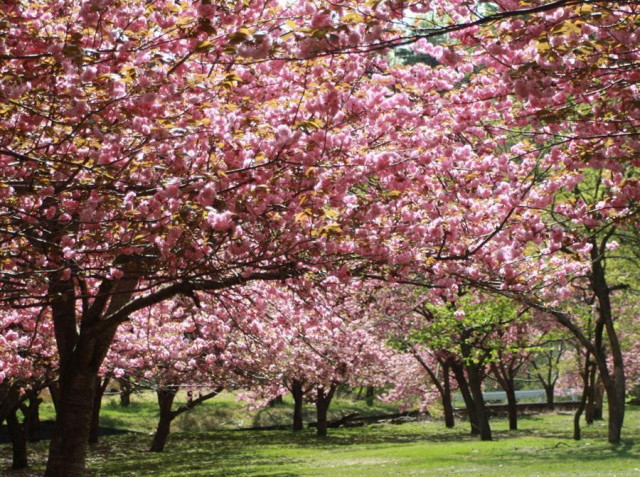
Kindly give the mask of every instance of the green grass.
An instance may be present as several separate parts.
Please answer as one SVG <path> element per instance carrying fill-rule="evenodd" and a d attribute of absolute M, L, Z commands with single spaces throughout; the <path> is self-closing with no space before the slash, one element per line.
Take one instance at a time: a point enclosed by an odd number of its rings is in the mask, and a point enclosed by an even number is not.
<path fill-rule="evenodd" d="M 198 432 L 179 430 L 170 436 L 165 453 L 153 454 L 145 451 L 151 441 L 147 431 L 102 438 L 100 443 L 90 450 L 88 475 L 96 477 L 153 476 L 181 477 L 212 476 L 402 476 L 418 475 L 431 476 L 473 475 L 478 476 L 640 476 L 640 407 L 628 406 L 622 445 L 611 445 L 606 442 L 606 423 L 599 422 L 591 426 L 583 426 L 584 440 L 576 442 L 571 439 L 572 416 L 568 414 L 540 414 L 521 419 L 519 431 L 509 431 L 505 418 L 492 420 L 495 441 L 482 443 L 470 437 L 466 423 L 458 422 L 456 428 L 448 431 L 439 419 L 395 425 L 390 423 L 343 429 L 330 429 L 328 438 L 318 439 L 310 429 L 296 435 L 289 431 L 237 431 L 223 430 Z M 154 426 L 142 422 L 151 419 L 155 422 L 152 403 L 137 402 L 137 411 L 123 410 L 105 401 L 106 419 L 131 421 L 130 428 L 148 429 Z M 26 473 L 6 470 L 10 464 L 10 447 L 0 445 L 0 467 L 10 477 L 42 475 L 46 453 L 46 442 L 30 447 L 32 467 Z M 232 396 L 222 396 L 216 407 L 213 401 L 200 411 L 211 410 L 232 420 L 244 414 L 244 421 L 253 423 L 259 413 L 250 413 L 234 402 Z M 364 405 L 341 400 L 336 408 L 340 412 L 347 412 Z M 290 406 L 286 404 L 272 409 L 275 414 L 289 417 Z"/>
<path fill-rule="evenodd" d="M 281 425 L 291 425 L 293 403 L 289 397 L 284 397 L 284 404 L 252 411 L 243 402 L 238 402 L 234 393 L 224 392 L 214 398 L 205 402 L 186 413 L 180 415 L 172 424 L 172 430 L 179 431 L 204 432 L 225 429 L 232 429 Z M 146 433 L 153 432 L 157 423 L 158 412 L 155 397 L 152 393 L 142 393 L 132 396 L 132 404 L 127 408 L 121 408 L 118 397 L 106 397 L 103 402 L 101 413 L 101 426 L 111 427 Z M 329 413 L 329 419 L 336 419 L 354 412 L 364 416 L 397 412 L 397 407 L 378 402 L 369 408 L 362 400 L 357 401 L 346 398 L 339 398 L 333 401 Z M 311 405 L 304 405 L 304 422 L 315 421 L 315 408 Z M 186 397 L 185 393 L 179 393 L 174 404 L 174 409 L 185 402 Z"/>

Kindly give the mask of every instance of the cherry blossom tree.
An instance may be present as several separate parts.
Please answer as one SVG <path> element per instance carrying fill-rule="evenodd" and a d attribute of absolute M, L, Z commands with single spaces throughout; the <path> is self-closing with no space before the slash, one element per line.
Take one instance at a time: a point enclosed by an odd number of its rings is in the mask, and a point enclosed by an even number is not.
<path fill-rule="evenodd" d="M 156 392 L 159 408 L 159 420 L 150 450 L 154 452 L 162 452 L 166 444 L 171 424 L 175 418 L 220 393 L 224 387 L 229 373 L 225 353 L 227 340 L 232 338 L 228 325 L 220 316 L 220 312 L 209 307 L 196 308 L 192 302 L 185 300 L 177 300 L 173 302 L 166 302 L 134 315 L 126 326 L 120 329 L 104 363 L 110 374 L 117 378 L 126 375 L 135 380 L 139 387 L 150 389 Z M 174 400 L 181 389 L 188 393 L 187 403 L 173 409 Z"/>
<path fill-rule="evenodd" d="M 541 179 L 528 195 L 530 202 L 511 215 L 501 232 L 510 240 L 501 243 L 501 237 L 495 237 L 494 246 L 479 250 L 473 266 L 454 273 L 477 285 L 488 272 L 491 283 L 485 280 L 483 286 L 516 297 L 529 306 L 550 313 L 588 348 L 596 361 L 609 401 L 609 441 L 618 443 L 624 415 L 625 383 L 623 360 L 611 305 L 612 294 L 622 283 L 609 283 L 606 271 L 609 253 L 614 247 L 617 231 L 636 226 L 638 144 L 637 69 L 637 5 L 632 2 L 560 2 L 523 3 L 502 1 L 492 14 L 484 8 L 472 9 L 467 1 L 443 4 L 435 18 L 452 18 L 467 25 L 453 32 L 447 45 L 433 45 L 425 41 L 434 31 L 427 30 L 406 40 L 415 42 L 419 51 L 433 55 L 445 64 L 453 66 L 466 62 L 484 66 L 462 88 L 451 92 L 459 103 L 481 109 L 478 102 L 490 102 L 492 110 L 501 110 L 505 113 L 498 122 L 482 119 L 468 122 L 467 138 L 478 152 L 486 145 L 485 137 L 495 138 L 505 131 L 509 131 L 509 152 L 518 160 L 535 159 L 540 166 L 535 172 Z M 590 289 L 584 303 L 595 300 L 599 316 L 593 341 L 580 330 L 580 314 L 564 301 L 586 287 Z M 587 284 L 577 285 L 578 277 L 584 277 Z"/>
<path fill-rule="evenodd" d="M 369 70 L 375 71 L 382 59 L 340 57 L 298 62 L 241 60 L 262 57 L 272 39 L 292 28 L 278 23 L 280 6 L 261 3 L 233 6 L 207 1 L 187 5 L 66 1 L 44 4 L 10 2 L 0 8 L 12 27 L 3 30 L 1 53 L 8 76 L 2 87 L 1 161 L 2 167 L 2 298 L 5 303 L 50 307 L 60 359 L 60 406 L 46 475 L 82 475 L 96 376 L 119 324 L 133 313 L 174 296 L 214 291 L 256 280 L 280 280 L 329 263 L 339 269 L 333 256 L 349 257 L 356 248 L 349 237 L 339 241 L 344 224 L 351 223 L 352 237 L 359 231 L 354 222 L 370 219 L 364 209 L 369 199 L 386 195 L 387 184 L 364 188 L 370 178 L 389 165 L 394 153 L 386 151 L 387 136 L 401 137 L 414 131 L 412 127 L 398 135 L 394 126 L 405 120 L 386 113 L 386 107 L 374 106 L 388 88 L 382 85 L 358 94 Z M 293 12 L 321 23 L 323 18 L 303 5 Z M 305 56 L 291 39 L 281 48 L 295 56 Z M 363 254 L 387 255 L 364 242 Z M 359 196 L 346 193 L 352 186 L 361 186 Z M 416 121 L 420 111 L 406 111 Z"/>
<path fill-rule="evenodd" d="M 265 404 L 286 389 L 292 393 L 295 405 L 293 430 L 300 430 L 302 426 L 302 405 L 304 400 L 315 402 L 317 418 L 317 434 L 325 437 L 327 433 L 329 407 L 338 387 L 342 385 L 355 386 L 364 383 L 373 386 L 384 386 L 389 381 L 386 363 L 394 353 L 375 331 L 375 323 L 367 318 L 375 303 L 364 304 L 360 299 L 365 293 L 365 283 L 354 281 L 348 287 L 333 277 L 329 277 L 312 289 L 278 289 L 274 286 L 263 287 L 262 300 L 258 307 L 270 323 L 268 331 L 272 338 L 262 336 L 261 348 L 251 353 L 258 360 L 262 360 L 262 371 L 256 370 L 253 376 L 261 376 L 254 384 L 253 400 Z M 272 288 L 267 295 L 263 288 Z"/>
<path fill-rule="evenodd" d="M 56 352 L 52 344 L 53 336 L 53 327 L 49 316 L 43 311 L 37 312 L 37 316 L 31 316 L 25 321 L 25 310 L 4 309 L 2 315 L 2 320 L 0 324 L 0 424 L 6 420 L 12 440 L 13 456 L 13 469 L 25 468 L 28 462 L 27 449 L 27 440 L 33 432 L 38 432 L 38 409 L 40 392 L 56 379 L 57 371 L 57 359 Z M 24 415 L 24 424 L 19 422 L 18 412 Z"/>
<path fill-rule="evenodd" d="M 46 475 L 83 476 L 86 440 L 98 370 L 120 325 L 138 311 L 180 295 L 195 296 L 263 280 L 282 280 L 298 275 L 330 273 L 343 278 L 356 273 L 371 278 L 426 282 L 450 299 L 457 295 L 457 281 L 466 280 L 518 294 L 522 300 L 549 311 L 568 328 L 572 320 L 537 294 L 542 285 L 557 284 L 568 297 L 566 279 L 590 262 L 603 325 L 614 359 L 611 374 L 601 349 L 594 349 L 610 402 L 610 441 L 617 442 L 623 417 L 624 374 L 608 305 L 610 298 L 598 258 L 608 229 L 599 226 L 598 247 L 550 226 L 540 210 L 553 210 L 575 226 L 597 227 L 590 219 L 632 220 L 624 208 L 638 198 L 637 180 L 619 172 L 620 164 L 637 165 L 637 2 L 586 1 L 501 2 L 494 7 L 468 0 L 405 2 L 228 2 L 204 0 L 187 4 L 65 0 L 37 3 L 15 0 L 0 6 L 7 25 L 0 39 L 0 54 L 5 72 L 0 91 L 2 118 L 0 122 L 0 221 L 2 302 L 11 306 L 49 307 L 60 359 L 60 407 Z M 559 190 L 575 190 L 586 163 L 612 180 L 604 208 L 563 201 L 559 210 L 552 204 Z M 420 64 L 390 68 L 379 51 L 408 44 L 438 59 L 441 68 Z M 525 293 L 518 277 L 535 266 L 535 290 Z M 546 241 L 551 245 L 532 258 L 528 246 Z M 423 15 L 412 32 L 401 29 L 417 14 Z M 445 34 L 449 43 L 434 45 L 427 40 Z M 555 246 L 573 249 L 562 257 Z"/>

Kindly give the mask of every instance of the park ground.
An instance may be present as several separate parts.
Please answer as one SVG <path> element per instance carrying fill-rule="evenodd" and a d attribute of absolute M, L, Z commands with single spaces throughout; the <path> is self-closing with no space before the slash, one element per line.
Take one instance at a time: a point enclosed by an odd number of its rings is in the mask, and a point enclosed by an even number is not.
<path fill-rule="evenodd" d="M 151 395 L 136 396 L 130 408 L 122 409 L 114 398 L 104 399 L 101 426 L 131 431 L 123 434 L 102 437 L 99 443 L 90 448 L 88 477 L 161 476 L 173 477 L 244 476 L 422 476 L 640 476 L 640 407 L 628 406 L 622 444 L 614 445 L 606 443 L 606 421 L 583 427 L 583 441 L 571 440 L 572 415 L 568 413 L 544 413 L 522 416 L 518 431 L 509 431 L 506 419 L 498 417 L 492 419 L 494 442 L 481 442 L 469 436 L 469 426 L 459 418 L 454 429 L 446 429 L 437 416 L 416 421 L 391 420 L 359 427 L 330 429 L 328 438 L 318 439 L 311 428 L 295 434 L 288 430 L 238 430 L 234 429 L 287 423 L 291 410 L 289 402 L 255 411 L 248 410 L 228 395 L 207 403 L 176 421 L 165 452 L 151 453 L 147 451 L 157 416 L 156 408 Z M 11 446 L 0 444 L 0 474 L 9 477 L 42 476 L 46 460 L 47 440 L 30 445 L 30 468 L 23 471 L 10 471 Z M 340 399 L 333 406 L 333 418 L 350 413 L 373 414 L 394 412 L 392 407 L 378 404 L 371 409 L 362 402 Z M 52 409 L 45 404 L 42 419 L 52 418 Z M 309 406 L 307 418 L 312 421 L 312 410 Z"/>

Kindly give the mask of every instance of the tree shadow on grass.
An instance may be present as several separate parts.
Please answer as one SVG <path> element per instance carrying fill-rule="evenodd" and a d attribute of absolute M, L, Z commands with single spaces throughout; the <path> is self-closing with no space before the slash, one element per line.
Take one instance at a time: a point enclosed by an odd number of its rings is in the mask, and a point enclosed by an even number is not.
<path fill-rule="evenodd" d="M 547 444 L 532 446 L 525 441 L 511 438 L 513 434 L 499 433 L 500 445 L 487 446 L 466 434 L 463 430 L 424 434 L 387 428 L 378 431 L 374 430 L 360 433 L 350 432 L 336 432 L 326 438 L 316 438 L 310 430 L 297 435 L 287 431 L 237 432 L 223 431 L 207 433 L 177 433 L 172 435 L 164 453 L 156 454 L 146 452 L 149 440 L 146 436 L 134 437 L 130 435 L 112 437 L 93 449 L 89 464 L 95 471 L 89 474 L 96 477 L 113 476 L 158 475 L 169 477 L 198 477 L 266 475 L 282 477 L 294 477 L 296 465 L 306 468 L 310 452 L 343 448 L 353 446 L 354 450 L 365 449 L 370 446 L 430 442 L 436 444 L 458 443 L 462 441 L 477 442 L 479 451 L 476 458 L 485 465 L 517 465 L 524 461 L 537 463 L 541 468 L 550 460 L 567 463 L 604 462 L 625 459 L 640 460 L 640 449 L 634 440 L 625 440 L 621 445 L 612 445 L 605 442 L 577 442 L 567 439 L 558 441 L 552 437 Z M 296 456 L 296 448 L 301 453 Z M 286 469 L 279 470 L 284 465 Z"/>
<path fill-rule="evenodd" d="M 573 441 L 568 430 L 561 420 L 541 430 L 538 418 L 521 419 L 523 429 L 518 431 L 503 430 L 504 422 L 496 426 L 501 428 L 493 431 L 496 443 L 483 443 L 469 435 L 468 425 L 460 423 L 453 429 L 445 429 L 440 421 L 431 421 L 398 425 L 374 424 L 359 428 L 345 429 L 330 429 L 328 438 L 317 438 L 313 429 L 306 429 L 298 434 L 290 431 L 244 431 L 176 432 L 170 436 L 165 452 L 160 454 L 147 452 L 152 436 L 132 433 L 104 438 L 90 449 L 87 476 L 96 477 L 153 476 L 176 477 L 255 476 L 266 475 L 281 477 L 294 477 L 309 471 L 314 451 L 359 452 L 379 446 L 388 447 L 416 444 L 446 445 L 456 443 L 475 443 L 451 454 L 451 465 L 455 465 L 457 458 L 474 449 L 471 459 L 484 465 L 518 465 L 524 462 L 542 468 L 551 461 L 580 464 L 610 462 L 613 468 L 620 459 L 640 461 L 640 448 L 637 439 L 625 439 L 618 446 L 606 443 L 606 428 L 592 429 L 593 433 L 599 432 L 597 439 L 588 438 L 583 441 Z M 30 458 L 36 469 L 43 469 L 46 456 L 45 447 L 41 456 Z"/>

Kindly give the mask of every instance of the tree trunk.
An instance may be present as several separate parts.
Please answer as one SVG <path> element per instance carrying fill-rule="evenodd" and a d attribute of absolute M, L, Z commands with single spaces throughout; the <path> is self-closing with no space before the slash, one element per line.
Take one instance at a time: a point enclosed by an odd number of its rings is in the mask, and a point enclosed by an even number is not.
<path fill-rule="evenodd" d="M 544 388 L 546 397 L 546 409 L 550 410 L 554 410 L 554 391 L 555 385 L 553 384 L 544 384 Z"/>
<path fill-rule="evenodd" d="M 327 431 L 328 420 L 327 418 L 329 406 L 337 386 L 332 384 L 328 392 L 322 387 L 318 387 L 316 401 L 317 425 L 317 437 L 326 437 Z"/>
<path fill-rule="evenodd" d="M 374 403 L 375 393 L 375 387 L 373 386 L 367 386 L 365 396 L 365 401 L 367 406 L 372 407 Z"/>
<path fill-rule="evenodd" d="M 269 402 L 269 406 L 272 407 L 276 407 L 276 405 L 281 404 L 283 404 L 283 399 L 282 395 L 279 395 L 277 396 Z"/>
<path fill-rule="evenodd" d="M 22 403 L 19 406 L 24 416 L 24 428 L 27 435 L 27 439 L 32 443 L 40 442 L 40 428 L 39 407 L 42 401 L 39 397 L 39 391 L 32 391 L 29 396 L 28 400 L 28 404 Z"/>
<path fill-rule="evenodd" d="M 325 399 L 318 397 L 316 400 L 316 410 L 317 432 L 317 437 L 323 437 L 327 436 L 327 421 L 328 405 Z"/>
<path fill-rule="evenodd" d="M 29 399 L 29 404 L 27 408 L 27 413 L 25 425 L 29 441 L 29 442 L 34 443 L 39 442 L 41 437 L 40 428 L 39 406 L 44 401 L 36 394 Z"/>
<path fill-rule="evenodd" d="M 99 431 L 100 413 L 103 396 L 108 386 L 110 380 L 109 376 L 102 379 L 97 379 L 96 384 L 96 388 L 94 396 L 93 410 L 92 414 L 90 432 L 88 441 L 90 445 L 98 443 L 99 435 Z"/>
<path fill-rule="evenodd" d="M 116 311 L 129 302 L 139 279 L 135 271 L 126 271 L 125 277 L 114 283 L 108 281 L 102 282 L 104 294 L 95 298 L 89 309 L 78 318 L 74 279 L 62 280 L 59 272 L 52 273 L 48 292 L 57 348 L 60 362 L 59 397 L 56 421 L 49 449 L 49 454 L 45 477 L 84 477 L 86 473 L 85 464 L 93 407 L 94 396 L 99 370 L 112 342 L 118 326 L 118 322 L 102 322 L 99 317 Z"/>
<path fill-rule="evenodd" d="M 471 429 L 471 435 L 475 436 L 480 434 L 480 429 L 479 422 L 473 397 L 469 389 L 469 385 L 466 378 L 463 367 L 461 363 L 453 363 L 452 367 L 459 389 L 465 403 L 469 418 Z"/>
<path fill-rule="evenodd" d="M 123 378 L 118 380 L 120 387 L 120 406 L 125 408 L 130 406 L 131 400 L 131 395 L 133 390 L 128 378 Z"/>
<path fill-rule="evenodd" d="M 454 417 L 450 386 L 450 366 L 447 359 L 437 359 L 443 369 L 443 382 L 441 383 L 437 375 L 424 360 L 417 351 L 413 350 L 413 355 L 427 373 L 440 394 L 443 405 L 443 409 L 445 421 L 445 425 L 448 429 L 454 427 Z M 472 434 L 474 429 L 472 424 Z M 464 373 L 462 373 L 462 377 L 464 377 Z M 467 402 L 466 397 L 465 398 L 465 402 Z"/>
<path fill-rule="evenodd" d="M 599 374 L 606 391 L 609 411 L 608 434 L 608 442 L 613 443 L 620 443 L 625 410 L 626 386 L 623 357 L 619 340 L 614 325 L 610 298 L 611 290 L 607 284 L 603 260 L 605 248 L 609 235 L 603 239 L 602 244 L 598 244 L 594 236 L 591 250 L 592 266 L 591 284 L 597 298 L 598 310 L 598 320 L 597 327 L 606 330 L 612 365 L 610 372 L 601 338 L 596 332 L 596 350 L 598 354 L 596 360 L 599 370 Z"/>
<path fill-rule="evenodd" d="M 587 399 L 587 395 L 583 392 L 582 396 L 577 409 L 574 415 L 574 423 L 573 440 L 580 440 L 581 438 L 580 418 L 586 406 Z"/>
<path fill-rule="evenodd" d="M 505 393 L 507 400 L 507 408 L 509 423 L 509 430 L 517 430 L 518 422 L 518 412 L 514 378 L 519 366 L 514 368 L 512 361 L 505 364 L 505 362 L 503 361 L 491 363 L 491 370 L 497 380 Z M 500 361 L 504 358 L 499 350 L 498 354 Z"/>
<path fill-rule="evenodd" d="M 49 455 L 45 477 L 82 477 L 86 475 L 85 462 L 92 417 L 96 384 L 99 380 L 98 373 L 116 330 L 116 326 L 93 331 L 88 325 L 86 330 L 77 337 L 77 342 L 73 349 L 62 352 L 63 347 L 58 346 L 61 357 L 59 396 L 57 415 L 49 450 Z"/>
<path fill-rule="evenodd" d="M 166 444 L 170 431 L 171 423 L 175 416 L 172 412 L 172 406 L 177 392 L 177 388 L 172 388 L 168 389 L 159 389 L 157 392 L 157 396 L 160 413 L 159 421 L 157 427 L 150 450 L 152 452 L 162 452 Z"/>
<path fill-rule="evenodd" d="M 59 382 L 55 381 L 48 385 L 49 393 L 53 403 L 56 414 L 59 412 L 60 402 L 60 386 Z"/>
<path fill-rule="evenodd" d="M 620 381 L 624 382 L 624 378 L 620 380 L 614 380 L 607 386 L 605 386 L 608 404 L 608 442 L 613 443 L 619 443 L 621 439 L 621 432 L 623 424 L 625 408 L 625 389 L 620 383 Z M 621 368 L 618 372 L 622 373 Z"/>
<path fill-rule="evenodd" d="M 593 390 L 594 397 L 593 402 L 593 414 L 592 416 L 594 421 L 599 420 L 603 420 L 603 414 L 604 408 L 603 404 L 604 398 L 604 387 L 601 380 L 598 376 L 598 378 L 594 385 Z"/>
<path fill-rule="evenodd" d="M 86 475 L 85 467 L 86 451 L 90 428 L 94 394 L 98 373 L 97 369 L 86 369 L 79 363 L 69 363 L 61 386 L 58 412 L 50 445 L 47 467 L 45 477 L 82 477 Z"/>
<path fill-rule="evenodd" d="M 24 426 L 19 422 L 18 415 L 18 407 L 14 407 L 8 414 L 6 417 L 7 422 L 12 444 L 12 469 L 23 469 L 28 466 L 27 453 L 27 440 Z"/>
<path fill-rule="evenodd" d="M 450 384 L 449 365 L 443 365 L 443 387 L 442 400 L 445 424 L 446 428 L 453 428 L 455 424 L 454 410 L 452 400 L 452 396 Z"/>
<path fill-rule="evenodd" d="M 507 397 L 507 402 L 509 422 L 509 430 L 518 430 L 518 413 L 517 402 L 515 392 L 513 385 L 511 385 L 505 390 Z"/>
<path fill-rule="evenodd" d="M 2 383 L 0 386 L 0 426 L 2 423 L 20 402 L 20 389 L 16 386 L 10 385 L 6 383 Z"/>
<path fill-rule="evenodd" d="M 492 439 L 491 431 L 489 423 L 489 417 L 487 412 L 482 394 L 482 381 L 480 377 L 481 370 L 479 365 L 475 364 L 469 364 L 468 366 L 469 386 L 473 399 L 474 406 L 478 422 L 480 438 L 483 441 L 491 441 Z"/>
<path fill-rule="evenodd" d="M 590 368 L 592 365 L 590 361 L 590 353 L 587 349 L 585 357 L 584 366 L 582 372 L 583 390 L 579 404 L 574 416 L 574 429 L 573 436 L 574 440 L 580 440 L 581 438 L 580 418 L 586 407 L 589 392 Z"/>
<path fill-rule="evenodd" d="M 592 365 L 588 376 L 587 399 L 585 410 L 585 419 L 588 425 L 593 424 L 594 418 L 595 407 L 596 391 L 596 384 L 598 367 Z"/>
<path fill-rule="evenodd" d="M 293 431 L 299 431 L 303 430 L 303 414 L 304 392 L 303 386 L 301 381 L 294 379 L 292 383 L 291 390 L 294 402 L 293 427 Z"/>

